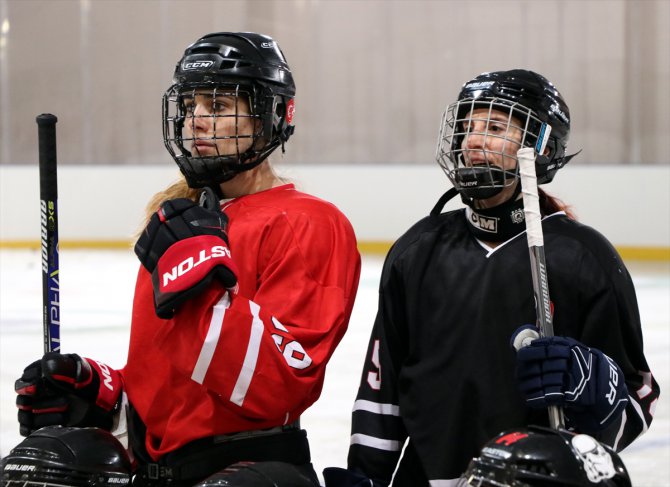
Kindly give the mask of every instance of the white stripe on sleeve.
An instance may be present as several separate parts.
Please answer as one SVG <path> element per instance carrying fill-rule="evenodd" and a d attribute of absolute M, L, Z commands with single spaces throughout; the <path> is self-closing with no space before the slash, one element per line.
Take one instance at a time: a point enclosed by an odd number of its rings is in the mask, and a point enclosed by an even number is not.
<path fill-rule="evenodd" d="M 400 442 L 396 440 L 391 440 L 378 438 L 371 436 L 357 433 L 351 435 L 350 445 L 357 444 L 387 451 L 400 451 L 402 446 Z"/>
<path fill-rule="evenodd" d="M 638 371 L 638 373 L 643 379 L 643 385 L 636 392 L 638 398 L 643 399 L 649 394 L 653 391 L 652 384 L 652 374 L 649 372 L 644 372 Z"/>
<path fill-rule="evenodd" d="M 230 299 L 229 294 L 227 291 L 213 308 L 213 311 L 208 330 L 198 358 L 192 374 L 191 379 L 197 383 L 202 384 L 213 357 L 220 335 L 226 310 L 230 305 Z"/>
<path fill-rule="evenodd" d="M 371 401 L 365 400 L 356 400 L 353 407 L 353 411 L 359 410 L 371 412 L 376 414 L 385 415 L 400 416 L 399 406 L 393 404 L 383 403 L 379 403 Z"/>
<path fill-rule="evenodd" d="M 255 371 L 260 348 L 261 339 L 264 329 L 263 323 L 259 316 L 260 306 L 253 302 L 249 301 L 250 308 L 252 316 L 252 320 L 250 337 L 241 371 L 230 397 L 230 401 L 239 406 L 242 406 L 253 376 Z"/>

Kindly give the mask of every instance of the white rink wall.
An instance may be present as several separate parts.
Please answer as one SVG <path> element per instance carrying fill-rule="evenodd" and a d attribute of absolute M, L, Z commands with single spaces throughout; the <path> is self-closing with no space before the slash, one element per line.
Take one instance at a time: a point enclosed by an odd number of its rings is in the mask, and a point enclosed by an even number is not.
<path fill-rule="evenodd" d="M 333 202 L 350 218 L 360 242 L 392 242 L 417 220 L 428 213 L 441 194 L 451 186 L 438 165 L 283 165 L 279 162 L 276 166 L 279 173 L 295 182 L 299 188 Z M 597 228 L 618 248 L 655 249 L 665 255 L 670 247 L 670 165 L 626 166 L 619 165 L 605 166 L 601 165 L 581 166 L 576 164 L 562 169 L 551 184 L 544 188 L 571 205 L 581 221 Z M 176 166 L 167 162 L 160 166 L 99 166 L 63 165 L 58 168 L 59 235 L 61 244 L 116 244 L 131 240 L 143 217 L 143 210 L 149 197 L 178 177 Z M 39 179 L 37 167 L 2 165 L 0 169 L 0 246 L 39 242 L 40 231 L 39 198 Z M 448 208 L 460 207 L 460 200 L 456 198 L 449 203 Z"/>

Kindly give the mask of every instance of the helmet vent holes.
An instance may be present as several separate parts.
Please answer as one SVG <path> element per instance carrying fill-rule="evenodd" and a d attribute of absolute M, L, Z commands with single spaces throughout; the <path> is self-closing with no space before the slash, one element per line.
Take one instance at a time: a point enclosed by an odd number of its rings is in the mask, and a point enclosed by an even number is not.
<path fill-rule="evenodd" d="M 248 62 L 242 61 L 229 60 L 225 60 L 220 63 L 219 68 L 221 70 L 230 70 L 238 68 L 247 68 L 252 66 L 252 64 Z"/>
<path fill-rule="evenodd" d="M 233 69 L 237 66 L 238 62 L 230 60 L 226 60 L 221 62 L 219 69 Z"/>
<path fill-rule="evenodd" d="M 543 462 L 527 461 L 517 462 L 517 466 L 520 471 L 529 472 L 534 474 L 538 474 L 542 475 L 551 476 L 552 472 Z"/>

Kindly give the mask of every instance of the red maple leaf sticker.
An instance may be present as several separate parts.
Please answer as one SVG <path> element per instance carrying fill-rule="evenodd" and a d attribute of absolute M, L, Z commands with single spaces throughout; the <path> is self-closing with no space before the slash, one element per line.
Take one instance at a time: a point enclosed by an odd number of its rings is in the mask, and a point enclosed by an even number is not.
<path fill-rule="evenodd" d="M 496 444 L 503 444 L 508 446 L 516 442 L 521 439 L 528 437 L 528 434 L 519 432 L 513 432 L 503 436 L 496 440 Z"/>

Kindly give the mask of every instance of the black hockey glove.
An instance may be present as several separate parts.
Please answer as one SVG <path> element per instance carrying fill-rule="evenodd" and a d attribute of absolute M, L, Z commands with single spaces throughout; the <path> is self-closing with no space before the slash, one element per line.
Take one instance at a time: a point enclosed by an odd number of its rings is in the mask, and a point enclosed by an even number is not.
<path fill-rule="evenodd" d="M 587 346 L 572 338 L 559 336 L 533 339 L 529 334 L 536 328 L 531 325 L 525 325 L 517 330 L 512 338 L 513 347 L 517 349 L 517 377 L 520 389 L 525 396 L 527 405 L 534 408 L 544 408 L 551 405 L 563 406 L 568 425 L 582 432 L 597 432 L 604 429 L 620 417 L 628 402 L 628 393 L 623 373 L 618 365 L 609 357 L 599 350 Z M 526 336 L 526 340 L 519 340 L 522 336 Z"/>
<path fill-rule="evenodd" d="M 225 214 L 221 211 L 217 202 L 214 209 L 204 208 L 187 199 L 175 199 L 165 202 L 151 218 L 147 226 L 135 245 L 135 252 L 142 264 L 152 275 L 156 313 L 161 318 L 170 319 L 179 305 L 204 290 L 215 277 L 229 290 L 236 293 L 237 277 L 237 270 L 229 251 L 226 230 L 228 220 Z"/>
<path fill-rule="evenodd" d="M 111 430 L 114 417 L 120 406 L 121 399 L 122 381 L 119 373 L 104 364 L 72 354 L 62 354 L 55 352 L 50 352 L 25 368 L 21 377 L 15 383 L 15 390 L 18 395 L 16 401 L 21 435 L 25 436 L 42 427 L 50 425 L 76 426 L 81 427 L 91 426 Z"/>

